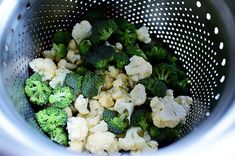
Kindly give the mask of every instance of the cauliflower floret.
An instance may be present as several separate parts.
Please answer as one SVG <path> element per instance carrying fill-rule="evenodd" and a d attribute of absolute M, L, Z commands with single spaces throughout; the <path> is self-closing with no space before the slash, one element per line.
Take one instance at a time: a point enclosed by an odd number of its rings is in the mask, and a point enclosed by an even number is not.
<path fill-rule="evenodd" d="M 58 68 L 67 69 L 65 68 L 72 70 L 77 68 L 77 65 L 70 63 L 66 62 L 68 61 L 64 59 L 61 59 L 58 63 Z"/>
<path fill-rule="evenodd" d="M 109 92 L 114 100 L 115 100 L 128 96 L 127 92 L 125 92 L 127 91 L 120 87 L 112 87 L 109 91 L 108 89 L 108 94 Z"/>
<path fill-rule="evenodd" d="M 91 153 L 98 154 L 106 154 L 107 151 L 109 153 L 118 152 L 118 146 L 117 141 L 114 134 L 110 132 L 101 132 L 99 131 L 92 134 L 88 137 L 86 145 L 86 149 L 90 151 Z"/>
<path fill-rule="evenodd" d="M 118 99 L 115 104 L 114 109 L 116 111 L 120 114 L 123 114 L 126 109 L 128 111 L 128 115 L 127 119 L 129 120 L 130 123 L 130 120 L 132 113 L 134 109 L 134 104 L 132 103 L 128 103 L 122 100 L 122 99 L 120 100 Z"/>
<path fill-rule="evenodd" d="M 96 115 L 102 116 L 104 109 L 104 108 L 101 104 L 101 103 L 96 100 L 95 100 L 91 99 L 93 100 L 89 100 L 89 104 L 90 114 L 94 116 L 98 116 Z"/>
<path fill-rule="evenodd" d="M 69 149 L 70 149 L 75 152 L 82 152 L 83 151 L 84 143 L 83 141 L 79 142 L 80 141 L 69 141 Z"/>
<path fill-rule="evenodd" d="M 154 149 L 154 151 L 158 150 L 158 142 L 156 141 L 150 140 L 152 141 L 147 142 L 143 150 L 143 151 L 150 152 L 148 151 L 153 151 Z"/>
<path fill-rule="evenodd" d="M 192 98 L 188 96 L 177 96 L 179 97 L 175 98 L 175 100 L 178 104 L 182 105 L 185 110 L 186 110 L 187 114 L 189 114 L 189 112 L 190 106 L 193 102 Z"/>
<path fill-rule="evenodd" d="M 139 106 L 145 103 L 147 96 L 146 92 L 145 91 L 145 86 L 141 84 L 137 84 L 134 88 L 130 93 L 131 101 L 135 106 Z"/>
<path fill-rule="evenodd" d="M 99 101 L 103 107 L 108 108 L 112 107 L 114 104 L 114 102 L 110 93 L 106 92 L 100 92 L 99 97 Z"/>
<path fill-rule="evenodd" d="M 89 130 L 89 131 L 94 133 L 99 131 L 100 132 L 104 132 L 108 131 L 108 125 L 105 121 L 101 120 L 103 121 L 100 121 L 100 123 L 92 128 L 90 129 Z"/>
<path fill-rule="evenodd" d="M 70 107 L 66 107 L 65 109 L 64 107 L 64 110 L 67 114 L 69 119 L 70 118 L 71 118 L 73 114 L 72 113 L 72 109 Z"/>
<path fill-rule="evenodd" d="M 123 50 L 123 45 L 121 43 L 117 42 L 115 45 L 115 48 L 116 52 L 119 52 Z"/>
<path fill-rule="evenodd" d="M 124 150 L 127 151 L 131 150 L 132 151 L 142 151 L 146 144 L 146 143 L 144 139 L 145 138 L 140 137 L 138 133 L 141 131 L 141 128 L 137 127 L 135 127 L 128 129 L 125 137 L 126 138 L 119 138 L 118 142 L 119 148 Z"/>
<path fill-rule="evenodd" d="M 78 45 L 79 45 L 81 41 L 91 36 L 92 32 L 92 27 L 90 23 L 88 21 L 84 20 L 85 21 L 81 21 L 81 22 L 76 24 L 73 29 L 72 32 L 72 36 Z"/>
<path fill-rule="evenodd" d="M 84 97 L 81 93 L 77 98 L 74 104 L 75 108 L 77 109 L 80 114 L 84 115 L 89 113 L 89 110 L 87 109 L 88 103 L 89 98 L 88 100 L 88 98 L 84 98 Z"/>
<path fill-rule="evenodd" d="M 116 87 L 121 87 L 127 90 L 129 89 L 127 88 L 129 85 L 129 78 L 126 74 L 122 73 L 120 73 L 116 76 L 116 80 L 114 81 L 113 82 L 113 86 Z"/>
<path fill-rule="evenodd" d="M 72 39 L 72 41 L 71 39 L 68 45 L 68 49 L 76 52 L 78 51 L 77 46 L 75 40 Z"/>
<path fill-rule="evenodd" d="M 91 116 L 87 118 L 86 118 L 88 125 L 89 128 L 91 128 L 97 125 L 98 124 L 99 124 L 101 118 L 98 114 L 97 116 L 93 117 L 95 116 Z"/>
<path fill-rule="evenodd" d="M 73 51 L 68 51 L 67 56 L 67 60 L 74 64 L 75 63 L 77 63 L 75 62 L 81 60 L 81 56 L 79 54 L 75 54 L 75 52 Z"/>
<path fill-rule="evenodd" d="M 166 94 L 166 96 L 173 98 L 174 98 L 174 91 L 171 89 L 167 89 Z"/>
<path fill-rule="evenodd" d="M 149 131 L 145 131 L 144 134 L 143 139 L 144 137 L 145 142 L 150 142 L 151 141 L 151 137 L 148 132 Z"/>
<path fill-rule="evenodd" d="M 77 141 L 81 142 L 82 141 L 86 138 L 88 133 L 88 129 L 87 120 L 83 118 L 79 117 L 71 117 L 73 118 L 69 118 L 67 123 L 68 137 L 70 141 Z"/>
<path fill-rule="evenodd" d="M 105 81 L 104 86 L 103 84 L 103 89 L 107 90 L 111 88 L 112 88 L 113 84 L 112 85 L 113 80 L 114 79 L 110 77 L 110 75 L 106 74 L 104 79 Z"/>
<path fill-rule="evenodd" d="M 60 68 L 56 70 L 56 74 L 54 78 L 49 82 L 50 87 L 54 88 L 58 86 L 62 86 L 64 83 L 65 78 L 68 73 L 69 73 L 71 72 L 67 69 L 62 69 Z"/>
<path fill-rule="evenodd" d="M 56 70 L 57 68 L 55 64 L 52 59 L 46 58 L 45 59 L 41 58 L 38 58 L 33 60 L 29 63 L 30 68 L 35 72 L 36 72 L 43 76 L 42 77 L 43 81 L 50 80 L 56 75 Z"/>
<path fill-rule="evenodd" d="M 146 44 L 152 43 L 150 42 L 153 40 L 151 40 L 149 32 L 146 26 L 141 27 L 140 29 L 136 30 L 137 35 L 137 39 L 140 41 L 145 43 Z"/>
<path fill-rule="evenodd" d="M 127 75 L 129 75 L 133 80 L 137 82 L 138 81 L 145 78 L 150 77 L 152 73 L 152 66 L 149 62 L 145 61 L 142 57 L 136 56 L 132 56 L 130 59 L 130 64 L 128 64 L 125 68 Z"/>
<path fill-rule="evenodd" d="M 45 58 L 49 58 L 53 60 L 55 56 L 55 52 L 56 52 L 54 48 L 50 49 L 52 50 L 45 50 L 42 52 L 44 57 Z"/>
<path fill-rule="evenodd" d="M 116 78 L 116 76 L 120 73 L 119 69 L 118 69 L 113 66 L 109 66 L 108 69 L 110 77 L 115 78 Z"/>
<path fill-rule="evenodd" d="M 153 113 L 152 112 L 152 117 L 154 125 L 160 128 L 164 128 L 166 127 L 173 128 L 177 126 L 180 122 L 185 120 L 186 114 L 186 110 L 180 105 L 176 102 L 171 97 L 165 96 L 167 97 L 161 98 L 155 97 L 151 100 L 150 105 L 152 109 Z"/>

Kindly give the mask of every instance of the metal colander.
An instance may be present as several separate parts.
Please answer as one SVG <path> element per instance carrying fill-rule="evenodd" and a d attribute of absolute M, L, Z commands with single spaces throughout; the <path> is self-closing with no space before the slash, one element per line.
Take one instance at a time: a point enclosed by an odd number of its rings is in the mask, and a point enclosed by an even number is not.
<path fill-rule="evenodd" d="M 190 91 L 194 101 L 191 107 L 189 115 L 183 129 L 183 133 L 187 134 L 201 125 L 206 118 L 206 125 L 213 126 L 226 111 L 229 107 L 233 99 L 234 91 L 234 86 L 232 83 L 234 79 L 235 59 L 233 51 L 235 48 L 235 39 L 234 19 L 225 2 L 221 0 L 153 0 L 50 0 L 4 0 L 0 6 L 1 27 L 0 32 L 0 60 L 1 80 L 0 91 L 2 98 L 0 102 L 2 111 L 8 112 L 8 119 L 13 118 L 18 121 L 24 122 L 21 118 L 28 122 L 35 129 L 40 130 L 34 118 L 34 113 L 24 93 L 24 83 L 29 74 L 28 62 L 40 55 L 43 50 L 51 48 L 51 39 L 54 33 L 61 30 L 71 31 L 74 25 L 82 19 L 84 14 L 91 10 L 96 9 L 102 10 L 110 17 L 118 18 L 119 17 L 125 18 L 134 24 L 142 25 L 146 25 L 150 32 L 169 47 L 176 55 L 182 63 L 187 72 L 187 76 L 191 81 L 191 86 Z M 16 116 L 18 111 L 21 116 Z"/>

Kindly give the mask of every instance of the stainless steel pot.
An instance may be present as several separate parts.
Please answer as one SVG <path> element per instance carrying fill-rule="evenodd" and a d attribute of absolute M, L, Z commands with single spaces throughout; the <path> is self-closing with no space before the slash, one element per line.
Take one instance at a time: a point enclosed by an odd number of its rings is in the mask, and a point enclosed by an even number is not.
<path fill-rule="evenodd" d="M 189 155 L 216 154 L 235 154 L 233 148 L 230 148 L 231 138 L 235 136 L 233 127 L 235 120 L 234 114 L 235 108 L 234 99 L 235 91 L 234 87 L 235 73 L 235 19 L 234 12 L 235 1 L 211 0 L 128 0 L 43 0 L 39 1 L 35 0 L 1 0 L 0 5 L 0 94 L 0 127 L 1 133 L 0 148 L 2 153 L 14 155 L 60 155 L 77 155 L 53 143 L 43 136 L 34 118 L 34 113 L 25 96 L 23 87 L 25 79 L 28 77 L 28 65 L 29 61 L 38 56 L 42 50 L 48 49 L 50 44 L 53 33 L 61 29 L 70 31 L 75 23 L 80 21 L 85 13 L 89 10 L 97 8 L 102 9 L 111 17 L 123 17 L 136 24 L 145 24 L 149 29 L 150 33 L 156 35 L 157 38 L 168 45 L 176 54 L 186 70 L 188 76 L 192 82 L 191 93 L 195 101 L 191 109 L 184 128 L 185 137 L 180 141 L 157 152 L 160 155 Z M 156 153 L 148 153 L 153 155 Z"/>

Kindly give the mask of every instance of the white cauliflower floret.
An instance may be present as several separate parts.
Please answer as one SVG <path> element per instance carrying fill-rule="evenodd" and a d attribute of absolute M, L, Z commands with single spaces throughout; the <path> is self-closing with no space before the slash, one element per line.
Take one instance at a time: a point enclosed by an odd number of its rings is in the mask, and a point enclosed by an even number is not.
<path fill-rule="evenodd" d="M 145 142 L 150 142 L 151 141 L 151 137 L 148 132 L 149 131 L 145 131 L 144 134 L 143 139 L 144 137 Z"/>
<path fill-rule="evenodd" d="M 89 113 L 89 110 L 87 109 L 88 103 L 89 98 L 88 100 L 88 98 L 84 98 L 84 97 L 81 93 L 77 98 L 74 104 L 75 108 L 77 109 L 80 114 L 84 115 Z"/>
<path fill-rule="evenodd" d="M 186 110 L 187 114 L 189 114 L 189 112 L 190 106 L 193 102 L 192 98 L 188 96 L 177 96 L 179 97 L 175 98 L 175 100 L 178 104 L 182 105 L 185 110 Z"/>
<path fill-rule="evenodd" d="M 118 41 L 115 45 L 115 49 L 118 53 L 119 52 L 123 50 L 123 45 L 120 43 Z"/>
<path fill-rule="evenodd" d="M 75 152 L 82 152 L 83 151 L 84 143 L 83 141 L 79 142 L 81 141 L 69 141 L 69 149 L 70 149 Z"/>
<path fill-rule="evenodd" d="M 113 66 L 109 66 L 108 69 L 110 77 L 115 78 L 116 78 L 116 76 L 120 73 L 119 69 L 118 69 Z"/>
<path fill-rule="evenodd" d="M 77 46 L 75 40 L 72 39 L 72 41 L 71 39 L 68 45 L 68 49 L 76 52 L 77 50 L 78 52 Z"/>
<path fill-rule="evenodd" d="M 114 81 L 113 82 L 113 86 L 116 87 L 121 87 L 127 90 L 127 88 L 129 85 L 129 78 L 126 74 L 122 73 L 120 73 L 116 76 L 116 80 Z"/>
<path fill-rule="evenodd" d="M 108 131 L 108 125 L 105 121 L 101 120 L 103 121 L 100 121 L 100 123 L 90 129 L 89 130 L 89 131 L 94 133 L 99 131 L 100 132 L 104 132 Z"/>
<path fill-rule="evenodd" d="M 117 141 L 114 134 L 110 132 L 101 132 L 99 131 L 92 134 L 87 138 L 86 149 L 90 151 L 91 153 L 98 154 L 106 154 L 107 151 L 109 153 L 118 152 L 118 146 Z"/>
<path fill-rule="evenodd" d="M 64 109 L 64 110 L 67 114 L 69 119 L 70 118 L 71 118 L 73 114 L 72 115 L 72 110 L 69 106 L 65 108 Z"/>
<path fill-rule="evenodd" d="M 127 92 L 125 92 L 127 91 L 120 87 L 112 87 L 109 91 L 108 89 L 108 94 L 109 92 L 114 100 L 115 100 L 128 96 Z"/>
<path fill-rule="evenodd" d="M 166 96 L 173 98 L 174 98 L 174 91 L 171 89 L 167 89 L 166 94 Z"/>
<path fill-rule="evenodd" d="M 102 106 L 106 108 L 109 108 L 113 106 L 114 104 L 114 102 L 110 93 L 106 92 L 100 92 L 99 97 L 99 101 Z"/>
<path fill-rule="evenodd" d="M 137 84 L 134 88 L 130 93 L 131 101 L 135 106 L 139 106 L 145 103 L 147 96 L 146 92 L 145 91 L 145 86 L 141 84 Z"/>
<path fill-rule="evenodd" d="M 42 53 L 44 57 L 45 58 L 49 58 L 53 60 L 54 59 L 56 50 L 53 48 L 50 50 L 44 50 Z"/>
<path fill-rule="evenodd" d="M 75 62 L 81 60 L 81 56 L 79 54 L 75 54 L 75 52 L 73 51 L 68 51 L 67 56 L 67 60 L 74 64 L 75 63 L 77 63 Z"/>
<path fill-rule="evenodd" d="M 145 43 L 146 44 L 152 43 L 150 42 L 153 40 L 151 40 L 149 32 L 146 26 L 141 27 L 140 29 L 136 30 L 137 35 L 137 39 L 140 41 Z"/>
<path fill-rule="evenodd" d="M 35 72 L 36 72 L 43 76 L 42 77 L 43 81 L 50 80 L 56 75 L 56 70 L 57 68 L 55 64 L 52 59 L 46 58 L 45 59 L 41 58 L 38 58 L 33 60 L 29 63 L 30 68 Z"/>
<path fill-rule="evenodd" d="M 143 151 L 148 152 L 153 151 L 154 149 L 154 151 L 158 150 L 158 142 L 156 141 L 150 140 L 152 141 L 147 142 L 143 150 Z"/>
<path fill-rule="evenodd" d="M 129 103 L 124 101 L 121 99 L 120 100 L 118 99 L 115 104 L 114 106 L 114 110 L 118 112 L 119 114 L 123 114 L 126 109 L 128 111 L 128 115 L 127 119 L 129 120 L 130 123 L 130 120 L 132 113 L 134 109 L 134 105 L 133 103 Z"/>
<path fill-rule="evenodd" d="M 124 150 L 127 151 L 131 150 L 132 151 L 142 151 L 146 144 L 146 143 L 144 139 L 145 138 L 140 137 L 138 133 L 141 131 L 141 128 L 137 127 L 135 127 L 128 129 L 125 137 L 126 138 L 119 138 L 118 142 L 119 148 Z"/>
<path fill-rule="evenodd" d="M 180 105 L 176 102 L 171 97 L 165 96 L 167 97 L 161 98 L 155 97 L 151 100 L 150 105 L 152 109 L 153 112 L 152 115 L 153 122 L 156 127 L 163 128 L 167 127 L 172 128 L 176 127 L 180 122 L 185 120 L 186 114 L 186 110 Z"/>
<path fill-rule="evenodd" d="M 81 142 L 82 141 L 86 138 L 88 133 L 88 129 L 87 120 L 83 118 L 79 117 L 71 117 L 73 118 L 69 118 L 67 123 L 68 137 L 70 141 L 77 141 Z"/>
<path fill-rule="evenodd" d="M 62 69 L 60 68 L 56 70 L 56 74 L 53 79 L 49 82 L 50 87 L 54 88 L 58 86 L 62 86 L 64 84 L 65 78 L 68 73 L 69 73 L 71 72 L 67 69 Z"/>
<path fill-rule="evenodd" d="M 98 114 L 97 116 L 93 117 L 95 116 L 91 116 L 87 118 L 86 118 L 88 125 L 89 128 L 91 128 L 97 125 L 98 124 L 99 124 L 101 118 Z"/>
<path fill-rule="evenodd" d="M 90 23 L 88 21 L 84 20 L 85 21 L 81 21 L 81 22 L 76 24 L 73 29 L 72 32 L 72 36 L 78 45 L 79 45 L 81 41 L 89 37 L 90 37 L 90 36 L 92 33 L 92 27 Z"/>
<path fill-rule="evenodd" d="M 104 110 L 104 108 L 101 104 L 101 103 L 96 100 L 92 100 L 94 99 L 90 100 L 89 99 L 89 104 L 90 114 L 94 116 L 98 116 L 96 115 L 102 116 L 102 114 Z"/>
<path fill-rule="evenodd" d="M 125 68 L 127 75 L 129 75 L 133 80 L 137 82 L 138 81 L 145 78 L 150 77 L 152 73 L 152 66 L 149 62 L 145 61 L 142 57 L 136 56 L 132 56 L 130 59 L 130 64 L 128 64 Z"/>
<path fill-rule="evenodd" d="M 112 85 L 113 80 L 114 79 L 109 76 L 111 75 L 106 74 L 104 79 L 105 81 L 103 87 L 103 89 L 107 90 L 111 88 L 112 88 L 113 84 Z"/>
<path fill-rule="evenodd" d="M 66 62 L 68 61 L 64 59 L 61 59 L 58 63 L 58 68 L 67 69 L 65 68 L 72 70 L 77 68 L 77 65 L 70 63 Z"/>

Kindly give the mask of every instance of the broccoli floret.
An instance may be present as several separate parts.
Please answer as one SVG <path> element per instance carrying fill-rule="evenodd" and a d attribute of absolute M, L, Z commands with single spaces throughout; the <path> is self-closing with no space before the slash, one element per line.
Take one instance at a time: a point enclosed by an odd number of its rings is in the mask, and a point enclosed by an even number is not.
<path fill-rule="evenodd" d="M 64 129 L 62 128 L 57 128 L 53 129 L 53 130 L 49 132 L 50 137 L 52 141 L 56 141 L 55 142 L 65 146 L 68 146 L 68 135 Z"/>
<path fill-rule="evenodd" d="M 90 98 L 96 96 L 98 93 L 99 89 L 104 82 L 104 79 L 97 75 L 91 72 L 87 72 L 84 77 L 82 84 L 82 92 L 85 97 Z"/>
<path fill-rule="evenodd" d="M 152 95 L 153 96 L 164 97 L 166 94 L 167 89 L 167 85 L 163 82 L 151 76 L 152 77 L 146 78 L 140 81 L 140 83 L 144 85 L 148 93 Z"/>
<path fill-rule="evenodd" d="M 88 69 L 85 67 L 83 66 L 81 66 L 76 69 L 77 74 L 84 76 L 87 71 L 88 73 Z"/>
<path fill-rule="evenodd" d="M 131 126 L 136 127 L 141 127 L 142 129 L 142 130 L 146 131 L 148 129 L 149 125 L 147 121 L 149 112 L 148 111 L 144 109 L 139 109 L 141 110 L 134 110 L 131 116 Z"/>
<path fill-rule="evenodd" d="M 77 74 L 70 72 L 72 73 L 68 73 L 65 78 L 65 81 L 66 85 L 73 89 L 75 94 L 81 93 L 82 82 L 83 80 L 83 76 L 81 76 Z"/>
<path fill-rule="evenodd" d="M 117 41 L 122 43 L 122 44 L 126 46 L 135 45 L 137 37 L 136 31 L 136 27 L 125 19 L 118 19 L 116 20 L 118 27 L 116 31 L 115 31 L 114 35 Z"/>
<path fill-rule="evenodd" d="M 180 125 L 176 126 L 178 127 L 172 128 L 158 128 L 154 126 L 150 127 L 149 132 L 150 135 L 152 139 L 157 140 L 157 143 L 158 141 L 159 145 L 164 146 L 168 145 L 178 140 L 182 137 L 182 126 Z"/>
<path fill-rule="evenodd" d="M 98 69 L 106 69 L 108 67 L 109 61 L 111 61 L 113 58 L 113 56 L 115 52 L 113 48 L 111 47 L 105 46 L 101 46 L 97 48 L 95 48 L 94 52 L 88 54 L 85 60 L 87 61 L 87 63 L 91 64 Z"/>
<path fill-rule="evenodd" d="M 128 46 L 127 49 L 127 54 L 131 57 L 134 55 L 142 57 L 146 60 L 148 60 L 148 59 L 143 51 L 139 48 L 135 46 Z"/>
<path fill-rule="evenodd" d="M 130 60 L 129 62 L 129 58 L 127 54 L 123 52 L 117 52 L 119 53 L 115 53 L 114 62 L 115 60 L 117 68 L 122 69 L 125 65 L 129 64 Z"/>
<path fill-rule="evenodd" d="M 90 40 L 84 40 L 80 42 L 79 47 L 80 51 L 78 52 L 82 55 L 86 55 L 91 52 L 92 46 L 92 42 L 91 44 Z"/>
<path fill-rule="evenodd" d="M 35 114 L 36 119 L 39 125 L 42 129 L 44 132 L 48 132 L 52 131 L 56 128 L 65 126 L 65 125 L 67 121 L 67 113 L 63 110 L 53 107 L 49 107 L 47 108 L 42 110 Z"/>
<path fill-rule="evenodd" d="M 117 28 L 117 25 L 115 21 L 113 20 L 103 20 L 101 21 L 97 21 L 93 26 L 92 30 L 92 34 L 90 38 L 91 42 L 94 44 L 98 44 L 102 42 L 107 41 L 112 34 L 114 33 Z"/>
<path fill-rule="evenodd" d="M 158 80 L 160 80 L 167 83 L 176 83 L 178 81 L 177 74 L 177 68 L 173 65 L 168 64 L 164 63 L 160 64 L 154 68 L 154 74 Z"/>
<path fill-rule="evenodd" d="M 85 15 L 84 19 L 88 21 L 93 25 L 96 21 L 99 21 L 107 19 L 107 16 L 103 13 L 99 11 L 93 10 L 91 11 L 90 11 Z"/>
<path fill-rule="evenodd" d="M 50 94 L 49 101 L 52 105 L 53 104 L 54 107 L 61 108 L 66 108 L 73 100 L 74 95 L 72 89 L 69 88 L 71 87 L 57 87 L 53 90 L 53 94 L 51 96 Z"/>
<path fill-rule="evenodd" d="M 26 80 L 25 88 L 25 92 L 28 97 L 30 97 L 30 101 L 34 104 L 41 105 L 46 105 L 48 103 L 48 99 L 52 92 L 52 90 L 49 86 L 47 82 L 42 81 L 42 76 L 40 74 L 36 73 L 33 74 L 33 75 Z"/>
<path fill-rule="evenodd" d="M 66 46 L 63 44 L 58 44 L 58 45 L 54 43 L 53 45 L 53 49 L 55 49 L 55 59 L 57 62 L 61 59 L 66 56 L 67 50 Z"/>
<path fill-rule="evenodd" d="M 62 44 L 67 45 L 72 38 L 71 33 L 62 31 L 58 31 L 57 34 L 56 32 L 53 38 L 53 42 L 56 44 Z"/>
<path fill-rule="evenodd" d="M 167 57 L 167 53 L 166 50 L 161 47 L 154 46 L 151 50 L 151 51 L 146 53 L 147 57 L 153 59 L 165 59 Z"/>
<path fill-rule="evenodd" d="M 108 123 L 108 122 L 112 121 L 110 120 L 112 119 L 116 116 L 116 112 L 106 109 L 105 109 L 102 114 L 102 117 L 104 121 Z"/>

